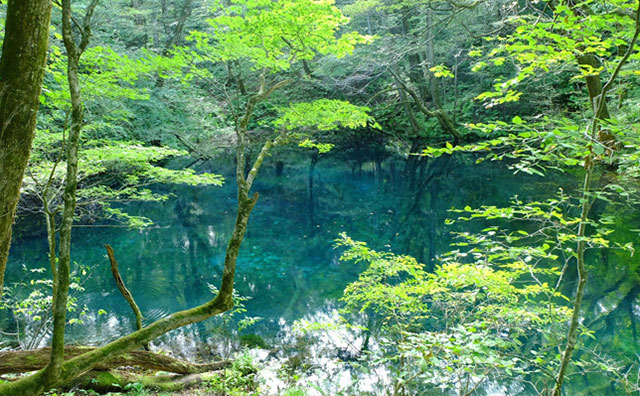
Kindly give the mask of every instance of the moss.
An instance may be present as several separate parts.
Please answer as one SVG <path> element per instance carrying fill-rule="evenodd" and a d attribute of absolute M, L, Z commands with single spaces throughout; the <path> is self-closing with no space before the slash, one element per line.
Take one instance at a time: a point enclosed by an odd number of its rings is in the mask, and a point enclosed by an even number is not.
<path fill-rule="evenodd" d="M 202 375 L 202 379 L 205 381 L 210 381 L 216 378 L 220 376 L 218 374 L 210 373 L 203 373 Z"/>
<path fill-rule="evenodd" d="M 40 361 L 40 360 L 39 356 L 35 355 L 30 355 L 32 356 L 27 355 L 26 358 L 27 362 L 30 363 L 34 364 L 35 363 L 39 363 Z"/>
<path fill-rule="evenodd" d="M 110 392 L 121 391 L 122 389 L 128 382 L 125 377 L 115 372 L 107 371 L 94 371 L 81 377 L 71 385 L 74 385 L 71 387 L 77 387 L 83 389 L 91 389 L 100 392 Z"/>
<path fill-rule="evenodd" d="M 168 392 L 178 391 L 184 389 L 185 384 L 178 382 L 173 382 L 171 377 L 165 376 L 145 376 L 141 377 L 139 382 L 144 385 L 144 387 L 156 389 L 161 391 Z"/>
<path fill-rule="evenodd" d="M 268 345 L 264 339 L 258 335 L 254 334 L 246 334 L 239 337 L 240 344 L 249 348 L 254 348 L 258 347 L 264 349 L 269 349 Z"/>

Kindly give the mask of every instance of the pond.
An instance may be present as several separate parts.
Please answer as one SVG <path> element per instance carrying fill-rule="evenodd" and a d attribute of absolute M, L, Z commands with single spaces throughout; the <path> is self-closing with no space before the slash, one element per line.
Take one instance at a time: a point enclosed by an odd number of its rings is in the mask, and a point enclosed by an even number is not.
<path fill-rule="evenodd" d="M 260 197 L 252 215 L 238 261 L 236 284 L 239 295 L 251 298 L 244 302 L 247 316 L 262 318 L 239 334 L 260 336 L 270 347 L 291 343 L 291 326 L 297 319 L 333 317 L 346 284 L 356 279 L 363 267 L 339 261 L 340 251 L 334 249 L 334 240 L 343 232 L 355 240 L 366 241 L 372 248 L 410 255 L 431 266 L 438 256 L 449 250 L 451 227 L 444 224 L 450 208 L 486 205 L 506 205 L 515 194 L 522 200 L 549 198 L 561 187 L 570 190 L 578 181 L 566 175 L 550 175 L 545 178 L 514 173 L 502 163 L 485 162 L 477 164 L 473 156 L 442 157 L 417 161 L 385 155 L 335 153 L 321 156 L 280 153 L 266 162 L 254 186 Z M 141 230 L 95 225 L 73 229 L 72 261 L 91 267 L 82 284 L 86 291 L 78 294 L 78 305 L 90 308 L 82 323 L 70 325 L 69 338 L 75 342 L 101 344 L 134 330 L 135 322 L 130 309 L 116 288 L 103 245 L 110 244 L 114 249 L 124 281 L 133 294 L 148 323 L 177 311 L 198 305 L 212 298 L 211 285 L 217 286 L 221 278 L 225 249 L 235 218 L 236 196 L 232 160 L 224 156 L 200 166 L 199 170 L 224 174 L 226 181 L 223 187 L 170 187 L 171 198 L 163 203 L 133 203 L 121 206 L 130 213 L 149 217 L 156 223 L 153 227 Z M 635 290 L 639 287 L 624 276 L 608 279 L 609 284 L 590 288 L 590 311 L 594 314 L 616 310 L 624 297 L 629 308 L 608 319 L 614 322 L 598 327 L 611 346 L 618 345 L 625 357 L 637 350 L 635 320 L 638 315 L 638 294 L 621 294 L 618 289 Z M 154 344 L 189 358 L 228 354 L 238 343 L 227 337 L 237 325 L 229 319 L 223 328 L 217 319 L 169 333 Z M 48 267 L 46 239 L 42 236 L 16 239 L 12 247 L 7 284 L 22 279 L 21 265 L 27 268 Z M 620 330 L 620 323 L 628 324 Z"/>

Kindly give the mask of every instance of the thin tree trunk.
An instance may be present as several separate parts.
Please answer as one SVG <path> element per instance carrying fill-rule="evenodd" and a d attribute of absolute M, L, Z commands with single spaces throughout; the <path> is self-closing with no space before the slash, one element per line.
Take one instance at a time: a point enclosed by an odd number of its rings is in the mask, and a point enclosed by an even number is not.
<path fill-rule="evenodd" d="M 556 386 L 552 396 L 561 396 L 563 383 L 571 358 L 574 349 L 577 342 L 577 331 L 580 321 L 580 312 L 588 275 L 584 261 L 585 243 L 583 239 L 578 242 L 576 254 L 577 256 L 578 284 L 574 301 L 573 314 L 567 336 L 567 340 L 556 382 Z M 581 218 L 578 231 L 578 238 L 584 238 L 588 219 L 588 215 L 590 208 L 590 199 L 589 195 L 591 187 L 591 181 L 593 170 L 593 156 L 587 157 L 586 173 L 582 190 L 582 199 Z"/>
<path fill-rule="evenodd" d="M 141 11 L 142 1 L 140 0 L 132 0 L 131 3 L 131 8 L 132 8 L 137 11 L 134 17 L 134 21 L 135 25 L 140 26 L 144 26 L 145 24 L 145 19 L 144 15 L 137 13 L 137 12 Z"/>
<path fill-rule="evenodd" d="M 596 156 L 590 153 L 585 160 L 586 173 L 581 196 L 582 204 L 581 217 L 577 236 L 579 240 L 576 251 L 578 275 L 578 284 L 574 301 L 573 314 L 567 336 L 566 346 L 562 356 L 561 364 L 556 379 L 556 383 L 552 396 L 561 396 L 563 384 L 573 351 L 577 343 L 580 313 L 588 274 L 584 260 L 585 244 L 584 238 L 586 230 L 591 202 L 591 180 Z M 631 55 L 640 32 L 640 2 L 635 15 L 635 31 L 628 48 L 599 94 L 595 99 L 597 103 L 594 107 L 594 116 L 591 123 L 590 131 L 591 139 L 597 140 L 599 129 L 600 115 L 604 115 L 606 107 L 606 94 L 615 81 L 620 71 Z"/>
<path fill-rule="evenodd" d="M 192 10 L 192 6 L 193 0 L 184 0 L 180 15 L 177 22 L 176 27 L 173 33 L 169 39 L 166 43 L 163 53 L 164 56 L 168 56 L 172 48 L 180 43 L 181 40 L 184 33 L 184 27 L 187 20 L 191 14 Z M 156 82 L 155 87 L 162 87 L 164 84 L 164 79 L 158 75 Z"/>
<path fill-rule="evenodd" d="M 53 286 L 52 295 L 56 296 L 57 292 L 57 268 L 56 233 L 56 223 L 55 218 L 56 214 L 49 211 L 47 203 L 45 206 L 45 214 L 47 226 L 47 234 L 49 250 L 49 259 L 50 267 L 52 274 Z"/>
<path fill-rule="evenodd" d="M 454 72 L 454 93 L 453 116 L 453 123 L 455 124 L 457 123 L 458 105 L 458 76 L 459 60 L 458 60 L 460 53 L 459 53 L 453 58 L 455 59 Z"/>
<path fill-rule="evenodd" d="M 72 108 L 70 129 L 66 149 L 66 160 L 67 168 L 63 200 L 64 204 L 61 222 L 58 267 L 56 272 L 57 278 L 52 304 L 53 318 L 53 329 L 51 358 L 49 363 L 45 369 L 47 382 L 54 381 L 61 373 L 61 367 L 64 360 L 64 339 L 66 323 L 67 304 L 70 281 L 70 265 L 71 233 L 76 205 L 76 198 L 78 167 L 78 151 L 81 131 L 83 124 L 83 107 L 78 73 L 79 61 L 82 54 L 89 42 L 90 33 L 90 22 L 93 12 L 98 4 L 98 0 L 93 0 L 87 9 L 82 28 L 80 44 L 76 44 L 72 30 L 72 19 L 71 0 L 62 0 L 62 27 L 63 38 L 67 54 L 67 67 L 68 81 Z"/>
<path fill-rule="evenodd" d="M 442 110 L 442 100 L 438 82 L 434 74 L 430 69 L 435 66 L 434 44 L 433 21 L 433 12 L 431 8 L 428 8 L 427 13 L 427 38 L 426 61 L 423 65 L 423 70 L 426 79 L 428 79 L 430 86 L 431 97 L 436 108 Z"/>
<path fill-rule="evenodd" d="M 421 129 L 418 123 L 414 113 L 408 101 L 407 95 L 403 89 L 399 86 L 396 81 L 396 86 L 398 86 L 399 97 L 402 103 L 404 111 L 408 119 L 411 126 L 411 129 L 415 138 L 419 138 Z"/>
<path fill-rule="evenodd" d="M 417 87 L 421 100 L 426 102 L 430 97 L 430 93 L 427 87 L 427 81 L 423 72 L 421 74 L 422 62 L 421 55 L 413 51 L 412 51 L 407 54 L 408 68 L 408 75 L 411 82 Z M 402 16 L 401 25 L 402 33 L 405 39 L 409 39 L 409 21 L 410 11 L 405 7 L 402 11 Z"/>
<path fill-rule="evenodd" d="M 28 161 L 35 130 L 36 116 L 44 73 L 48 44 L 48 35 L 52 3 L 48 0 L 9 0 L 6 15 L 5 32 L 0 63 L 0 246 L 0 298 L 1 300 L 4 277 L 11 241 L 12 225 L 20 193 L 24 171 Z"/>
<path fill-rule="evenodd" d="M 599 104 L 598 102 L 602 93 L 602 83 L 600 74 L 590 75 L 585 77 L 590 103 L 595 112 Z M 578 63 L 583 66 L 588 66 L 597 69 L 601 67 L 601 63 L 597 57 L 591 54 L 585 54 L 577 58 Z M 599 114 L 596 115 L 597 118 L 605 120 L 610 118 L 608 107 L 606 101 L 603 96 L 604 102 Z"/>

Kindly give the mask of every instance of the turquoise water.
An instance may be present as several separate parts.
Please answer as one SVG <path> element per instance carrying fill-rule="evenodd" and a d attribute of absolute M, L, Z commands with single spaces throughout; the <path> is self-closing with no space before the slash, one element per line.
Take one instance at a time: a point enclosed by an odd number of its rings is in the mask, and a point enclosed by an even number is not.
<path fill-rule="evenodd" d="M 402 158 L 349 155 L 349 160 L 337 153 L 326 157 L 280 154 L 266 162 L 253 188 L 260 193 L 238 261 L 236 284 L 239 294 L 252 298 L 245 302 L 246 315 L 261 317 L 260 321 L 241 333 L 261 335 L 271 346 L 288 342 L 286 336 L 295 320 L 305 317 L 315 318 L 332 315 L 345 286 L 356 278 L 362 267 L 338 261 L 340 252 L 333 248 L 334 240 L 342 232 L 377 249 L 412 255 L 430 266 L 440 254 L 449 250 L 451 228 L 444 223 L 452 207 L 507 204 L 514 194 L 523 200 L 549 198 L 560 186 L 571 190 L 577 183 L 567 175 L 551 175 L 545 178 L 513 173 L 502 163 L 476 163 L 472 156 L 447 157 L 421 160 L 415 169 Z M 155 227 L 142 230 L 97 226 L 75 228 L 73 237 L 72 256 L 74 261 L 92 267 L 89 278 L 84 281 L 85 292 L 78 295 L 80 305 L 86 304 L 90 310 L 82 325 L 71 325 L 69 339 L 82 343 L 101 343 L 132 331 L 135 325 L 130 309 L 116 289 L 103 245 L 108 243 L 114 248 L 123 279 L 138 303 L 147 323 L 177 311 L 203 303 L 212 297 L 209 285 L 218 285 L 221 277 L 225 247 L 235 219 L 235 189 L 232 160 L 222 158 L 199 166 L 198 170 L 222 173 L 227 181 L 223 187 L 173 187 L 166 190 L 173 195 L 166 203 L 125 204 L 122 209 L 154 219 Z M 155 344 L 188 357 L 230 353 L 235 341 L 221 341 L 230 330 L 221 329 L 219 321 L 207 321 L 164 337 Z M 12 248 L 7 284 L 22 278 L 20 267 L 48 267 L 46 239 L 42 236 L 17 239 Z M 602 331 L 602 336 L 633 351 L 636 347 L 635 320 L 638 315 L 637 294 L 628 302 L 631 314 L 625 311 Z M 618 278 L 609 280 L 609 294 L 620 295 L 619 289 L 632 290 L 639 287 L 623 275 L 622 287 Z M 599 295 L 597 290 L 607 290 L 604 284 L 593 286 L 589 310 L 596 316 L 605 294 Z M 469 227 L 484 228 L 481 223 Z M 102 308 L 107 314 L 97 315 Z"/>

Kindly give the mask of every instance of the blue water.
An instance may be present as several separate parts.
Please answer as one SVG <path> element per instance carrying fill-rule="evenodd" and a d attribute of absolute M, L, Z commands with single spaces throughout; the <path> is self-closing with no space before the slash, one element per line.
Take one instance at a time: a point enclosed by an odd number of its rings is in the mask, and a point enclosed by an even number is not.
<path fill-rule="evenodd" d="M 577 179 L 566 175 L 550 175 L 545 178 L 513 173 L 505 164 L 488 162 L 477 164 L 471 155 L 422 160 L 414 171 L 403 158 L 355 156 L 348 158 L 337 153 L 314 159 L 307 155 L 282 153 L 266 162 L 254 186 L 261 196 L 254 210 L 238 261 L 236 284 L 239 293 L 252 299 L 245 302 L 247 313 L 235 317 L 254 316 L 263 318 L 240 334 L 258 334 L 273 345 L 295 320 L 312 315 L 329 315 L 337 306 L 345 286 L 356 278 L 362 268 L 357 265 L 339 262 L 340 252 L 334 249 L 334 241 L 342 232 L 377 249 L 412 255 L 431 266 L 438 256 L 449 250 L 451 226 L 445 225 L 444 219 L 453 216 L 447 210 L 456 207 L 507 204 L 515 194 L 522 200 L 549 198 L 561 187 L 569 190 L 577 185 Z M 209 285 L 218 285 L 222 271 L 225 247 L 235 219 L 236 194 L 231 159 L 223 158 L 198 166 L 198 170 L 224 174 L 227 182 L 221 187 L 155 186 L 159 190 L 171 193 L 172 197 L 165 203 L 132 203 L 122 206 L 123 210 L 151 218 L 156 224 L 151 228 L 138 230 L 94 224 L 73 229 L 72 260 L 92 268 L 83 284 L 86 291 L 78 295 L 78 303 L 90 308 L 83 325 L 70 326 L 69 339 L 81 343 L 102 343 L 132 331 L 135 323 L 130 310 L 115 287 L 103 245 L 108 243 L 114 248 L 123 279 L 138 303 L 147 323 L 177 311 L 198 305 L 212 298 Z M 156 344 L 187 356 L 222 352 L 218 335 L 233 333 L 231 318 L 224 330 L 218 321 L 211 321 L 174 332 L 160 339 Z M 8 284 L 24 278 L 22 268 L 48 267 L 46 237 L 42 236 L 16 239 L 12 248 L 7 279 Z M 482 223 L 467 225 L 482 229 Z M 97 315 L 102 308 L 107 314 Z"/>

